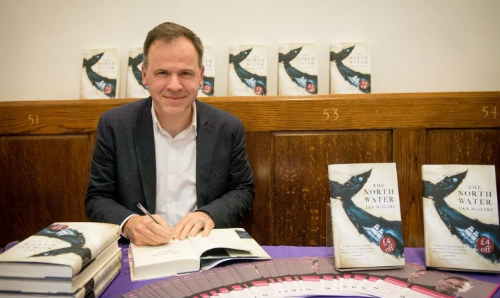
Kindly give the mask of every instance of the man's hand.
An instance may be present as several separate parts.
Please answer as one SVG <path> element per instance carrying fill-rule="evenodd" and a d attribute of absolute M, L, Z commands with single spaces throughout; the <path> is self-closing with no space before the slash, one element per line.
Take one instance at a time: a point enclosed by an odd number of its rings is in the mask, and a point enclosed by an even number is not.
<path fill-rule="evenodd" d="M 174 232 L 169 226 L 168 223 L 160 216 L 156 214 L 152 215 L 159 224 L 155 223 L 149 216 L 134 215 L 128 219 L 123 228 L 123 233 L 130 241 L 136 245 L 150 245 L 154 246 L 168 243 L 172 239 Z"/>
<path fill-rule="evenodd" d="M 184 216 L 181 220 L 174 228 L 174 234 L 173 238 L 183 240 L 190 236 L 195 236 L 201 231 L 203 231 L 201 236 L 205 237 L 209 235 L 211 230 L 214 228 L 215 224 L 212 218 L 206 213 L 201 211 L 189 212 L 185 217 Z"/>

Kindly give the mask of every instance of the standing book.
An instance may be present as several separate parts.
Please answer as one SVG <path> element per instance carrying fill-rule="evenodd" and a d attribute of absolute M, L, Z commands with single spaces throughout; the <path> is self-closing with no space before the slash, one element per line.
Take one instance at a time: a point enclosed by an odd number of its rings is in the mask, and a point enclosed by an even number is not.
<path fill-rule="evenodd" d="M 211 268 L 224 261 L 231 260 L 265 260 L 271 258 L 256 241 L 242 228 L 230 228 L 228 229 L 213 229 L 208 237 L 202 237 L 200 234 L 194 237 L 189 237 L 185 240 L 173 240 L 164 245 L 156 246 L 137 246 L 131 243 L 129 251 L 131 255 L 130 269 L 132 281 L 162 277 Z"/>
<path fill-rule="evenodd" d="M 279 84 L 278 93 L 280 95 L 312 95 L 318 93 L 318 65 L 316 45 L 312 43 L 292 43 L 288 44 L 281 44 L 278 49 L 279 53 L 278 62 L 278 86 Z"/>
<path fill-rule="evenodd" d="M 371 93 L 371 56 L 367 43 L 360 42 L 354 43 L 335 43 L 330 45 L 330 94 L 346 94 L 367 93 Z"/>
<path fill-rule="evenodd" d="M 202 58 L 204 68 L 204 72 L 202 85 L 198 93 L 198 97 L 210 97 L 214 96 L 215 90 L 215 46 L 206 46 L 205 44 L 204 48 L 203 59 Z"/>
<path fill-rule="evenodd" d="M 267 58 L 266 47 L 263 45 L 232 45 L 229 50 L 228 90 L 228 96 L 262 96 L 267 94 Z"/>
<path fill-rule="evenodd" d="M 149 96 L 148 87 L 143 84 L 142 79 L 143 53 L 142 47 L 136 47 L 130 49 L 128 59 L 127 75 L 126 98 L 144 98 Z"/>
<path fill-rule="evenodd" d="M 121 231 L 119 226 L 114 224 L 91 222 L 56 222 L 27 238 L 0 255 L 0 277 L 45 278 L 62 278 L 71 279 L 81 272 L 86 267 L 102 252 L 111 244 L 119 238 Z"/>
<path fill-rule="evenodd" d="M 498 200 L 496 186 L 495 169 L 494 165 L 422 165 L 423 191 L 423 205 L 426 266 L 450 270 L 492 272 L 500 273 L 500 238 L 498 206 Z"/>
<path fill-rule="evenodd" d="M 335 264 L 337 270 L 352 270 L 383 269 L 401 267 L 405 265 L 404 248 L 396 167 L 395 163 L 358 163 L 356 164 L 333 164 L 328 166 L 328 176 L 330 183 L 330 196 Z"/>
<path fill-rule="evenodd" d="M 112 99 L 118 97 L 119 70 L 120 60 L 118 49 L 114 48 L 107 48 L 103 49 L 85 49 L 83 56 L 83 62 L 81 72 L 80 94 L 80 98 L 85 99 Z"/>

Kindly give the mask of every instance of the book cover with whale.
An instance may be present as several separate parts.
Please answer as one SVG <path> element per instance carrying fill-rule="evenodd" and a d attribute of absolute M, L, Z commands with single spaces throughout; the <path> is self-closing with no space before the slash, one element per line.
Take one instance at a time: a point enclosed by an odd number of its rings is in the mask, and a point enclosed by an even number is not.
<path fill-rule="evenodd" d="M 471 271 L 500 272 L 500 236 L 498 210 L 498 200 L 496 186 L 495 169 L 494 165 L 453 165 L 422 165 L 423 193 L 423 205 L 425 248 L 425 256 L 426 266 L 448 270 Z"/>
<path fill-rule="evenodd" d="M 142 72 L 143 60 L 144 56 L 142 47 L 129 48 L 128 60 L 127 75 L 126 98 L 144 98 L 149 97 L 148 87 L 143 85 L 142 80 Z"/>
<path fill-rule="evenodd" d="M 344 42 L 340 43 L 334 43 L 330 45 L 330 94 L 356 94 L 371 93 L 371 57 L 369 48 L 367 43 L 361 42 Z"/>
<path fill-rule="evenodd" d="M 405 265 L 404 251 L 404 243 L 402 229 L 400 205 L 396 167 L 395 163 L 357 163 L 355 164 L 333 164 L 328 166 L 328 175 L 330 186 L 330 196 L 335 264 L 337 270 L 357 270 L 398 268 Z"/>
<path fill-rule="evenodd" d="M 210 97 L 214 96 L 215 92 L 215 47 L 206 45 L 204 47 L 204 51 L 202 60 L 204 68 L 204 72 L 202 85 L 198 93 L 198 97 Z"/>
<path fill-rule="evenodd" d="M 316 44 L 312 43 L 289 43 L 287 44 L 280 44 L 278 51 L 278 95 L 313 95 L 318 94 L 318 56 Z"/>
<path fill-rule="evenodd" d="M 263 96 L 267 94 L 267 49 L 265 45 L 232 45 L 229 49 L 228 82 L 228 96 Z"/>
<path fill-rule="evenodd" d="M 119 74 L 120 57 L 118 49 L 114 48 L 108 48 L 104 49 L 98 48 L 86 49 L 83 55 L 83 61 L 81 73 L 80 96 L 81 99 L 113 99 L 119 97 Z"/>

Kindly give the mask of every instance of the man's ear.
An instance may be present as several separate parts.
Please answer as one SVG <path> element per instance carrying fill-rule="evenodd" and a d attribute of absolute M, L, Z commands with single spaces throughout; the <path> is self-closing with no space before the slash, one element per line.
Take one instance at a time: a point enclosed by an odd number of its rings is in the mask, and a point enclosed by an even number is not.
<path fill-rule="evenodd" d="M 200 88 L 203 84 L 204 71 L 205 69 L 203 64 L 200 70 Z"/>
<path fill-rule="evenodd" d="M 147 86 L 146 69 L 144 66 L 145 65 L 142 65 L 142 84 L 145 86 Z"/>

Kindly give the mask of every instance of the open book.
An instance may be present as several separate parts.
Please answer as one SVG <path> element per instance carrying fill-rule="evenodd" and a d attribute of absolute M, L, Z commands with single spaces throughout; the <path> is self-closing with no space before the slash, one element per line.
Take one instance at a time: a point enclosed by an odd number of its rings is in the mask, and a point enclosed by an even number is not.
<path fill-rule="evenodd" d="M 242 228 L 230 228 L 228 229 L 213 229 L 208 237 L 202 237 L 200 233 L 195 237 L 190 237 L 185 240 L 173 240 L 167 244 L 158 246 L 137 246 L 131 243 L 129 253 L 131 256 L 130 260 L 131 277 L 132 281 L 156 278 L 184 273 L 197 271 L 211 268 L 222 262 L 230 260 L 265 260 L 271 258 L 256 241 Z"/>

